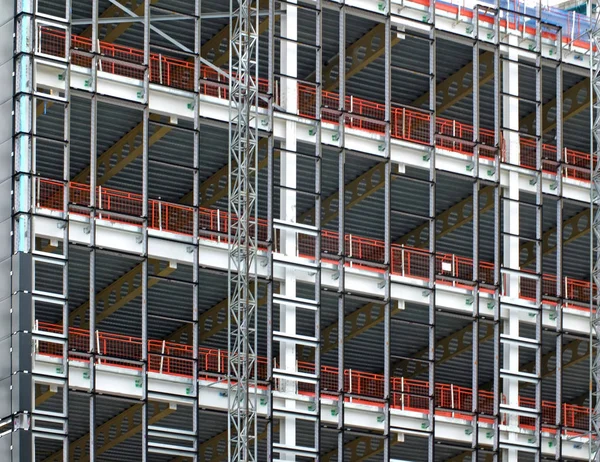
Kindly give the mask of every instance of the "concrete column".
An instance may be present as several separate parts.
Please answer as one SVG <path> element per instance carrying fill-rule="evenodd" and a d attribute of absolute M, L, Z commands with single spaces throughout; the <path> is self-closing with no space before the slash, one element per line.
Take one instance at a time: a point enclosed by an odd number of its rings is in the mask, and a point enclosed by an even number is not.
<path fill-rule="evenodd" d="M 509 175 L 508 187 L 504 191 L 504 206 L 503 231 L 508 234 L 504 238 L 503 264 L 505 268 L 520 270 L 519 253 L 519 187 L 520 173 L 511 171 Z M 513 97 L 503 96 L 503 126 L 508 129 L 504 133 L 504 137 L 506 149 L 506 161 L 514 165 L 520 165 L 519 118 L 519 100 Z M 518 44 L 518 37 L 510 34 L 507 41 L 514 47 L 509 49 L 509 59 L 516 62 L 503 62 L 503 92 L 512 95 L 519 95 L 519 67 L 517 63 L 519 51 L 515 48 Z M 519 373 L 519 346 L 512 344 L 504 344 L 503 348 L 504 358 L 503 368 L 509 371 Z M 503 390 L 507 405 L 514 407 L 519 406 L 519 381 L 514 378 L 504 378 L 503 383 Z M 508 310 L 509 318 L 503 321 L 503 329 L 505 335 L 519 336 L 519 312 L 515 310 Z M 504 278 L 506 296 L 513 299 L 519 299 L 519 277 L 515 274 L 509 274 Z M 518 451 L 511 449 L 505 453 L 506 460 L 518 460 Z M 518 427 L 518 416 L 510 414 L 508 422 L 510 426 Z"/>
<path fill-rule="evenodd" d="M 297 114 L 298 102 L 297 81 L 292 78 L 297 77 L 297 17 L 297 7 L 293 6 L 294 0 L 290 0 L 285 7 L 285 13 L 281 17 L 281 35 L 289 40 L 281 40 L 281 59 L 280 66 L 281 74 L 291 77 L 281 79 L 281 103 L 288 113 Z M 287 222 L 295 223 L 297 211 L 296 202 L 297 168 L 296 149 L 296 122 L 286 121 L 286 127 L 285 140 L 282 144 L 283 151 L 280 157 L 280 183 L 287 188 L 280 191 L 280 219 Z M 296 354 L 296 345 L 286 342 L 280 342 L 280 368 L 288 373 L 293 374 L 297 373 Z M 280 331 L 290 336 L 296 335 L 296 307 L 292 305 L 280 305 Z M 291 417 L 285 417 L 280 424 L 280 443 L 289 446 L 296 446 L 296 419 Z M 297 234 L 290 231 L 281 230 L 280 253 L 293 258 L 297 255 Z M 280 295 L 291 298 L 296 297 L 296 277 L 293 269 L 285 269 L 284 279 L 280 286 Z M 298 384 L 293 381 L 287 381 L 285 385 L 285 392 L 295 392 Z M 286 409 L 295 410 L 295 400 L 286 400 Z M 294 456 L 282 454 L 280 460 L 295 460 Z"/>

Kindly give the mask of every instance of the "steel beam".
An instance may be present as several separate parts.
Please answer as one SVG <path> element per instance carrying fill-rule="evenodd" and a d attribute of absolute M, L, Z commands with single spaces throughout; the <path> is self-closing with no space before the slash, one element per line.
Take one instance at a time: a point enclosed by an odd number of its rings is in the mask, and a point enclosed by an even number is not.
<path fill-rule="evenodd" d="M 344 453 L 342 460 L 347 460 L 350 462 L 363 462 L 368 460 L 372 457 L 382 453 L 384 450 L 385 439 L 368 436 L 361 436 L 345 444 L 344 445 L 344 452 L 348 451 L 350 453 L 348 457 Z M 320 460 L 323 462 L 332 462 L 339 460 L 338 453 L 338 449 L 336 448 L 323 456 Z M 392 445 L 398 442 L 396 441 L 392 441 Z"/>
<path fill-rule="evenodd" d="M 589 404 L 590 394 L 590 389 L 586 390 L 586 391 L 575 398 L 572 399 L 567 402 L 569 404 L 577 405 L 581 406 L 585 406 L 587 401 Z"/>
<path fill-rule="evenodd" d="M 563 370 L 589 358 L 589 345 L 587 340 L 580 340 L 578 339 L 571 342 L 563 347 L 563 360 L 566 356 L 569 358 L 567 362 L 563 362 L 562 366 Z M 552 350 L 541 357 L 541 361 L 540 378 L 543 379 L 553 374 L 556 369 L 556 364 L 552 367 L 551 362 L 556 360 L 556 350 Z M 524 372 L 533 373 L 536 369 L 536 361 L 534 360 L 520 367 L 520 370 Z M 493 384 L 490 381 L 479 388 L 489 390 Z M 531 384 L 527 382 L 523 382 L 520 388 L 525 388 Z M 581 348 L 582 345 L 586 347 Z"/>
<path fill-rule="evenodd" d="M 200 192 L 200 206 L 208 208 L 212 206 L 227 195 L 228 189 L 228 178 L 229 164 L 226 164 L 202 183 L 199 188 Z M 189 204 L 193 203 L 193 191 L 190 191 L 178 201 L 182 203 Z M 265 156 L 258 164 L 258 172 L 267 166 L 268 156 Z M 268 143 L 268 138 L 261 138 L 258 144 L 259 150 L 265 148 Z M 279 157 L 281 151 L 276 150 L 273 157 Z"/>
<path fill-rule="evenodd" d="M 203 462 L 226 462 L 228 455 L 227 451 L 228 431 L 224 431 L 204 442 L 199 445 L 199 460 Z M 186 462 L 191 461 L 191 459 L 183 456 L 179 456 L 169 461 L 170 462 Z M 257 441 L 264 440 L 267 436 L 267 430 L 265 430 L 257 435 Z M 278 425 L 275 425 L 273 430 L 275 433 L 278 429 Z"/>
<path fill-rule="evenodd" d="M 385 311 L 385 304 L 373 302 L 366 304 L 344 317 L 344 332 L 349 332 L 345 337 L 345 341 L 349 341 L 362 333 L 384 321 Z M 321 352 L 323 355 L 332 350 L 338 347 L 338 322 L 336 321 L 324 328 L 321 332 L 322 343 Z M 314 348 L 306 348 L 302 345 L 297 345 L 298 359 L 309 361 L 314 359 Z M 390 315 L 396 315 L 400 310 L 397 301 Z"/>
<path fill-rule="evenodd" d="M 442 339 L 436 342 L 436 354 L 441 353 L 439 359 L 436 359 L 436 365 L 450 360 L 466 351 L 471 350 L 473 336 L 471 323 L 465 327 Z M 413 355 L 415 359 L 404 359 L 394 362 L 391 367 L 393 375 L 408 378 L 416 377 L 429 371 L 429 365 L 426 361 L 429 354 L 429 348 L 424 348 Z M 494 326 L 490 322 L 482 325 L 483 327 L 480 333 L 480 344 L 492 338 L 494 334 Z"/>
<path fill-rule="evenodd" d="M 346 73 L 347 78 L 357 73 L 382 54 L 384 45 L 384 24 L 380 24 L 345 50 L 348 56 L 353 56 L 352 65 Z M 472 80 L 473 64 L 469 63 L 436 86 L 437 90 L 443 92 L 443 99 L 436 110 L 440 112 L 455 104 L 472 92 Z M 351 194 L 350 202 L 346 206 L 347 210 L 367 198 L 385 185 L 385 163 L 381 163 L 368 170 L 346 186 L 346 192 Z M 338 194 L 337 192 L 322 201 L 322 226 L 338 216 L 337 209 L 331 209 L 338 203 Z M 486 51 L 480 58 L 480 67 L 485 67 L 484 74 L 480 78 L 480 85 L 484 84 L 493 78 L 494 72 L 493 60 L 494 54 Z M 324 87 L 327 90 L 335 89 L 340 82 L 331 77 L 331 72 L 337 69 L 339 60 L 337 56 L 326 65 L 323 73 Z M 301 215 L 299 222 L 306 224 L 314 223 L 314 208 Z M 429 101 L 429 93 L 427 92 L 412 103 L 413 106 L 418 107 Z M 369 56 L 362 59 L 357 58 L 370 47 L 374 49 L 373 56 Z M 464 205 L 456 207 L 464 208 L 467 203 L 471 203 L 473 199 L 469 198 L 464 201 Z M 400 39 L 392 40 L 392 46 Z M 460 225 L 461 226 L 472 219 L 467 220 Z M 372 45 L 379 43 L 379 47 Z M 484 188 L 482 192 L 488 189 Z"/>
<path fill-rule="evenodd" d="M 99 323 L 142 294 L 142 286 L 141 281 L 143 265 L 140 263 L 101 291 L 96 294 L 96 307 L 102 310 L 96 314 L 96 322 Z M 88 327 L 89 323 L 85 316 L 90 306 L 89 299 L 69 314 L 69 325 L 84 328 Z M 149 259 L 148 263 L 154 270 L 153 274 L 158 277 L 165 277 L 175 271 L 177 266 L 157 260 Z M 155 285 L 160 279 L 150 276 L 148 283 L 148 287 Z"/>
<path fill-rule="evenodd" d="M 89 445 L 102 441 L 102 445 L 95 449 L 95 455 L 98 456 L 113 448 L 122 442 L 134 436 L 142 430 L 142 423 L 136 423 L 136 420 L 143 421 L 141 415 L 136 419 L 136 415 L 143 411 L 143 404 L 139 403 L 134 405 L 110 419 L 96 429 L 96 442 L 91 442 L 89 433 L 69 444 L 69 460 L 76 460 L 82 462 L 89 462 Z M 148 413 L 148 425 L 153 425 L 163 418 L 174 412 L 177 409 L 168 403 L 150 402 Z M 63 451 L 61 450 L 46 458 L 43 462 L 63 462 Z"/>
<path fill-rule="evenodd" d="M 465 451 L 456 456 L 449 458 L 444 462 L 472 462 L 475 451 Z M 477 462 L 492 462 L 494 459 L 492 454 L 477 454 Z"/>
<path fill-rule="evenodd" d="M 143 137 L 143 123 L 140 123 L 126 134 L 98 158 L 97 163 L 99 176 L 97 180 L 97 185 L 103 184 L 141 155 L 143 151 L 143 145 L 140 141 Z M 229 37 L 230 28 L 228 24 L 202 47 L 200 55 L 207 60 L 219 42 L 220 44 L 223 37 Z M 149 137 L 148 148 L 168 134 L 173 128 L 166 126 L 154 127 L 154 133 Z M 109 33 L 110 39 L 114 40 L 128 28 L 132 23 L 115 24 Z M 125 12 L 112 4 L 100 17 L 121 16 Z M 82 182 L 88 181 L 90 170 L 89 165 L 74 177 L 71 181 Z M 144 0 L 136 0 L 137 7 L 133 11 L 138 15 L 143 15 Z M 227 43 L 223 50 L 217 55 L 226 62 L 229 57 L 229 47 Z M 150 120 L 159 121 L 159 116 L 153 115 Z M 112 41 L 104 37 L 104 41 Z M 123 5 L 126 0 L 120 0 Z M 151 0 L 152 4 L 158 0 Z M 90 35 L 92 28 L 88 28 Z M 187 194 L 184 198 L 189 199 Z"/>
<path fill-rule="evenodd" d="M 43 392 L 41 384 L 35 384 L 35 408 L 37 408 L 46 401 L 55 395 L 57 392 L 51 390 L 51 387 L 48 385 L 43 385 L 49 388 Z"/>
<path fill-rule="evenodd" d="M 201 47 L 201 56 L 206 59 L 210 60 L 216 67 L 221 67 L 229 63 L 229 52 L 230 48 L 229 43 L 229 24 L 217 33 Z M 269 23 L 268 17 L 259 22 L 258 33 L 260 35 L 267 30 Z M 259 9 L 269 9 L 269 0 L 259 0 Z M 275 19 L 279 19 L 278 15 Z"/>
<path fill-rule="evenodd" d="M 121 171 L 128 165 L 142 155 L 143 149 L 143 122 L 141 122 L 121 138 L 111 147 L 98 157 L 97 162 L 97 175 L 96 183 L 99 187 L 104 184 L 115 175 Z M 171 127 L 163 126 L 155 127 L 153 132 L 148 139 L 148 148 L 168 134 L 171 130 Z M 76 175 L 72 180 L 74 182 L 83 182 L 89 184 L 90 165 Z M 159 116 L 151 116 L 151 120 L 155 121 L 159 120 Z"/>
<path fill-rule="evenodd" d="M 442 101 L 437 103 L 436 112 L 440 114 L 470 94 L 473 90 L 473 63 L 471 62 L 466 65 L 440 83 L 436 85 L 436 90 L 438 95 L 442 94 Z M 494 77 L 493 52 L 485 52 L 479 56 L 479 63 L 480 71 L 483 67 L 483 75 L 479 76 L 480 88 Z M 412 103 L 413 106 L 420 107 L 425 104 L 429 105 L 429 92 L 427 92 Z"/>
<path fill-rule="evenodd" d="M 105 35 L 102 39 L 102 41 L 113 42 L 120 36 L 130 27 L 133 25 L 133 22 L 129 23 L 120 23 L 116 22 L 105 25 Z M 121 5 L 126 6 L 133 11 L 136 16 L 144 16 L 144 0 L 118 0 Z M 104 10 L 98 18 L 116 18 L 125 17 L 126 15 L 124 10 L 113 4 Z M 79 35 L 90 38 L 92 34 L 92 26 L 89 26 Z M 150 0 L 150 4 L 156 4 L 158 0 Z"/>
<path fill-rule="evenodd" d="M 563 122 L 574 116 L 590 106 L 590 98 L 589 94 L 590 88 L 590 81 L 588 77 L 579 82 L 563 93 Z M 542 135 L 556 128 L 556 115 L 551 112 L 556 110 L 556 100 L 555 98 L 542 106 Z M 536 114 L 535 111 L 522 119 L 520 123 L 521 130 L 525 130 L 529 134 L 535 134 L 535 120 Z"/>
<path fill-rule="evenodd" d="M 568 357 L 568 361 L 562 364 L 563 370 L 589 358 L 589 342 L 586 340 L 580 340 L 579 339 L 571 342 L 564 346 L 563 347 L 563 358 Z M 556 364 L 552 367 L 551 362 L 556 360 L 556 350 L 552 350 L 541 357 L 541 379 L 545 378 L 553 374 L 556 369 Z M 529 373 L 534 373 L 536 366 L 535 361 L 532 361 L 521 367 L 521 371 Z M 529 382 L 524 382 L 521 388 L 528 386 Z"/>
<path fill-rule="evenodd" d="M 199 343 L 205 342 L 211 337 L 227 328 L 228 324 L 227 316 L 228 312 L 228 299 L 225 298 L 205 312 L 199 316 Z M 187 323 L 167 336 L 164 340 L 185 344 L 192 345 L 193 335 L 193 325 Z M 267 298 L 267 294 L 265 290 L 265 294 L 257 300 L 257 305 L 260 306 L 266 304 Z"/>
<path fill-rule="evenodd" d="M 385 182 L 385 163 L 380 163 L 370 169 L 362 174 L 345 186 L 345 193 L 351 197 L 345 208 L 347 210 L 373 194 L 384 186 Z M 339 212 L 336 206 L 338 202 L 339 192 L 336 192 L 322 201 L 321 207 L 323 214 L 321 221 L 321 227 L 330 221 L 337 218 Z M 314 217 L 315 209 L 313 208 L 300 215 L 299 223 L 308 224 L 314 224 Z"/>
<path fill-rule="evenodd" d="M 442 223 L 441 229 L 436 229 L 436 240 L 463 226 L 473 220 L 473 211 L 472 207 L 473 201 L 473 195 L 469 197 L 461 201 L 442 212 L 436 218 L 436 223 Z M 423 248 L 428 246 L 429 239 L 428 235 L 429 227 L 429 222 L 426 222 L 403 236 L 396 241 L 397 244 L 406 245 L 417 248 Z M 480 215 L 492 209 L 494 205 L 494 186 L 489 186 L 480 190 L 479 195 Z M 471 209 L 467 209 L 470 205 Z"/>
<path fill-rule="evenodd" d="M 347 80 L 365 68 L 371 63 L 383 55 L 385 48 L 385 23 L 380 23 L 356 41 L 347 47 L 345 51 L 347 69 L 345 71 L 345 79 Z M 339 86 L 339 54 L 333 57 L 323 68 L 322 79 L 323 89 L 330 92 Z M 394 36 L 391 41 L 392 47 L 400 41 L 399 37 Z M 315 72 L 306 79 L 309 80 L 314 80 Z"/>
<path fill-rule="evenodd" d="M 563 222 L 563 246 L 587 234 L 590 230 L 590 210 L 586 209 Z M 557 228 L 553 228 L 543 233 L 542 238 L 542 254 L 550 253 L 556 250 L 556 243 L 558 238 L 557 233 Z M 537 244 L 533 241 L 522 243 L 520 249 L 521 255 L 524 259 L 520 267 L 526 267 L 530 264 L 536 261 L 535 249 Z"/>

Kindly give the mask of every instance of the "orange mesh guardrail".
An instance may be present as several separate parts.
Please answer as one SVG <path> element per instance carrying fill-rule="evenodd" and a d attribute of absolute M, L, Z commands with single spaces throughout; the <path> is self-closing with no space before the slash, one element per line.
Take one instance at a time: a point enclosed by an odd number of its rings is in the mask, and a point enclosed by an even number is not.
<path fill-rule="evenodd" d="M 99 218 L 137 226 L 141 226 L 142 199 L 141 195 L 98 186 L 96 194 Z M 153 229 L 178 234 L 193 235 L 193 207 L 154 200 L 148 200 L 148 226 Z M 380 271 L 379 265 L 384 262 L 384 242 L 379 240 L 348 234 L 344 238 L 344 253 L 354 260 L 347 264 L 371 271 Z M 424 250 L 393 244 L 391 248 L 391 272 L 395 275 L 428 280 L 430 254 Z M 473 259 L 452 254 L 437 253 L 435 257 L 436 275 L 439 283 L 452 284 L 471 281 L 473 276 Z M 228 213 L 215 209 L 199 208 L 199 236 L 203 239 L 227 242 Z M 63 197 L 65 184 L 57 181 L 38 178 L 36 203 L 39 209 L 54 211 L 64 211 Z M 69 182 L 69 209 L 72 214 L 84 213 L 81 209 L 90 205 L 90 185 Z M 563 291 L 565 299 L 584 304 L 589 303 L 590 282 L 565 277 Z M 338 254 L 339 237 L 337 232 L 322 230 L 321 235 L 322 253 Z M 535 300 L 537 283 L 535 276 L 524 274 L 520 276 L 521 298 Z M 298 235 L 298 255 L 314 259 L 316 237 L 312 236 Z M 556 276 L 544 274 L 542 278 L 542 296 L 556 297 Z M 494 268 L 491 262 L 479 262 L 479 280 L 489 284 L 493 284 Z M 266 242 L 268 234 L 268 224 L 266 220 L 257 219 L 259 242 Z"/>
<path fill-rule="evenodd" d="M 198 369 L 195 374 L 193 346 L 151 339 L 148 343 L 148 372 L 191 378 L 195 375 L 201 379 L 212 380 L 227 373 L 227 351 L 216 349 L 198 348 Z M 142 340 L 132 336 L 96 331 L 94 340 L 99 356 L 95 360 L 100 364 L 141 370 L 141 365 L 136 365 L 142 358 Z M 383 407 L 384 375 L 346 369 L 343 371 L 344 381 L 344 391 L 350 395 L 345 399 Z M 391 377 L 391 404 L 393 408 L 427 413 L 429 409 L 429 382 L 401 377 Z M 451 384 L 439 383 L 435 387 L 435 401 L 438 415 L 452 415 L 464 419 L 470 419 L 473 395 L 471 389 Z M 563 403 L 563 425 L 569 428 L 584 430 L 588 429 L 589 408 Z M 89 351 L 89 331 L 77 328 L 69 328 L 69 359 L 78 361 Z M 324 392 L 337 390 L 339 369 L 331 366 L 321 366 L 321 387 Z M 36 350 L 37 354 L 51 357 L 62 356 L 62 344 L 39 340 Z M 479 394 L 479 412 L 492 416 L 494 397 L 492 392 L 481 390 Z M 554 402 L 542 401 L 542 425 L 554 425 L 556 406 Z M 39 321 L 36 328 L 41 332 L 63 333 L 63 326 Z M 258 380 L 267 380 L 267 358 L 259 357 L 257 361 Z M 314 363 L 298 362 L 299 372 L 314 373 Z M 520 425 L 527 429 L 536 425 L 532 417 L 520 417 Z M 521 397 L 519 406 L 535 409 L 534 399 Z M 299 393 L 310 394 L 311 387 L 307 384 L 299 383 Z"/>
<path fill-rule="evenodd" d="M 391 137 L 420 144 L 431 144 L 430 133 L 430 114 L 416 109 L 392 105 L 390 126 Z M 386 132 L 385 105 L 364 99 L 346 95 L 343 107 L 345 124 L 348 128 L 382 134 Z M 153 53 L 150 57 L 150 82 L 190 91 L 194 89 L 193 79 L 194 65 L 187 61 Z M 122 76 L 143 79 L 143 51 L 100 41 L 100 70 Z M 437 117 L 435 143 L 439 148 L 467 155 L 474 155 L 473 126 L 453 120 Z M 568 178 L 586 181 L 590 180 L 589 174 L 590 154 L 565 148 L 563 175 Z M 206 95 L 224 99 L 228 98 L 228 80 L 212 68 L 203 66 L 200 93 Z M 65 31 L 44 27 L 41 31 L 39 50 L 43 53 L 64 58 L 65 42 Z M 84 67 L 91 67 L 91 39 L 71 35 L 72 63 Z M 299 115 L 310 118 L 316 117 L 316 86 L 298 84 Z M 338 123 L 340 118 L 339 94 L 323 90 L 322 97 L 321 119 L 327 122 Z M 492 130 L 479 129 L 479 157 L 494 160 L 496 156 L 495 135 Z M 521 137 L 521 166 L 536 169 L 536 142 L 529 138 Z M 556 146 L 542 144 L 542 171 L 553 174 L 557 173 Z M 259 92 L 268 93 L 268 80 L 259 79 Z M 258 105 L 266 105 L 261 99 Z M 504 148 L 501 141 L 500 152 Z"/>

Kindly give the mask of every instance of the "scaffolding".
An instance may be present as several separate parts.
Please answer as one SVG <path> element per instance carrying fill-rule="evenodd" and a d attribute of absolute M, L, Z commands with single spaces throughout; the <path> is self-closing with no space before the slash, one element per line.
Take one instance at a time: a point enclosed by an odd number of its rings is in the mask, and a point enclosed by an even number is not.
<path fill-rule="evenodd" d="M 229 119 L 229 193 L 228 236 L 230 260 L 228 274 L 229 283 L 228 348 L 228 383 L 229 415 L 228 433 L 231 444 L 228 461 L 252 462 L 257 460 L 257 382 L 258 378 L 256 357 L 257 343 L 257 267 L 258 231 L 257 220 L 258 166 L 258 131 L 255 112 L 258 107 L 258 8 L 249 0 L 230 0 L 230 23 L 232 27 L 230 36 Z"/>
<path fill-rule="evenodd" d="M 592 294 L 592 299 L 597 303 L 600 299 L 600 163 L 594 160 L 600 153 L 600 105 L 599 101 L 600 93 L 600 10 L 598 6 L 593 12 L 592 3 L 588 2 L 588 9 L 592 18 L 590 33 L 590 69 L 592 94 L 595 99 L 591 114 L 592 146 L 591 150 L 594 154 L 590 167 L 591 173 L 591 210 L 592 232 L 590 236 L 592 253 L 591 252 L 593 286 L 596 292 Z M 600 461 L 600 375 L 600 314 L 598 310 L 592 308 L 590 342 L 592 358 L 590 363 L 593 382 L 591 390 L 591 396 L 593 409 L 591 413 L 591 435 L 595 443 L 590 451 L 592 461 Z"/>

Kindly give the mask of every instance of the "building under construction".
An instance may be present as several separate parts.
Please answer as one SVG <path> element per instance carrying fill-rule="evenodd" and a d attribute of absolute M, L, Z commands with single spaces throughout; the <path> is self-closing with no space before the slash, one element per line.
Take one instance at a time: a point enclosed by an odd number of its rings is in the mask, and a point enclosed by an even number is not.
<path fill-rule="evenodd" d="M 3 2 L 0 27 L 0 461 L 324 461 L 490 461 L 587 460 L 595 457 L 594 367 L 592 346 L 596 273 L 594 235 L 595 189 L 592 94 L 597 78 L 592 14 L 571 1 L 570 9 L 515 0 L 255 0 L 111 0 L 22 0 Z"/>

